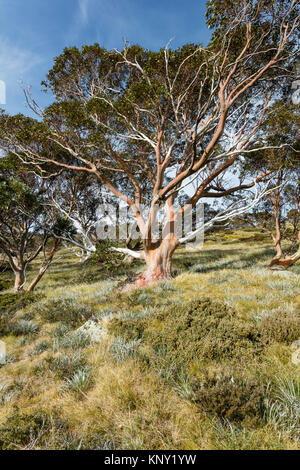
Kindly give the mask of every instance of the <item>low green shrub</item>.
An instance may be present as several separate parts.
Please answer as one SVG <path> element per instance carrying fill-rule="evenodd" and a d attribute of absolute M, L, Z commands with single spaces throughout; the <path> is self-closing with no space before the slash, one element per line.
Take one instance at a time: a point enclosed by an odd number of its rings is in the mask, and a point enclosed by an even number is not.
<path fill-rule="evenodd" d="M 284 310 L 280 309 L 273 311 L 267 316 L 260 320 L 259 324 L 259 328 L 262 336 L 268 341 L 272 342 L 274 341 L 280 343 L 289 344 L 296 340 L 300 338 L 300 308 L 294 311 L 288 310 Z"/>
<path fill-rule="evenodd" d="M 95 272 L 93 271 L 93 267 L 99 267 L 101 270 L 99 279 L 107 278 L 107 275 L 111 276 L 127 274 L 128 272 L 128 266 L 124 262 L 124 254 L 123 254 L 112 249 L 119 246 L 116 242 L 108 240 L 104 240 L 97 244 L 96 251 L 97 252 L 93 253 L 88 262 L 87 267 L 84 278 L 87 281 L 95 279 Z M 131 265 L 133 266 L 136 262 Z"/>
<path fill-rule="evenodd" d="M 62 298 L 57 298 L 44 302 L 39 302 L 34 308 L 35 310 L 41 318 L 43 320 L 50 323 L 62 322 L 74 328 L 79 326 L 92 317 L 93 311 L 85 306 L 78 303 L 76 299 Z"/>
<path fill-rule="evenodd" d="M 179 361 L 189 362 L 202 358 L 215 360 L 236 359 L 251 356 L 261 350 L 262 346 L 258 330 L 255 325 L 246 321 L 234 310 L 223 303 L 213 301 L 207 298 L 194 300 L 181 305 L 177 304 L 171 306 L 157 315 L 157 319 L 147 331 L 147 338 L 154 348 L 164 346 L 168 354 Z"/>
<path fill-rule="evenodd" d="M 0 312 L 5 312 L 9 314 L 12 314 L 19 310 L 20 310 L 37 301 L 41 299 L 43 295 L 30 292 L 30 293 L 25 292 L 23 293 L 8 293 L 0 295 Z"/>
<path fill-rule="evenodd" d="M 143 318 L 129 318 L 131 317 L 126 318 L 120 317 L 122 318 L 113 318 L 110 322 L 108 326 L 108 331 L 116 336 L 122 337 L 128 341 L 135 339 L 140 339 L 144 337 L 145 330 L 147 327 L 147 320 Z"/>
<path fill-rule="evenodd" d="M 12 286 L 12 282 L 8 280 L 1 279 L 0 282 L 0 291 L 6 290 L 10 288 Z"/>
<path fill-rule="evenodd" d="M 198 299 L 180 304 L 176 303 L 158 312 L 149 318 L 135 320 L 118 318 L 111 321 L 109 328 L 111 332 L 124 337 L 128 341 L 134 339 L 141 339 L 152 348 L 156 355 L 163 356 L 165 361 L 173 361 L 183 365 L 201 359 L 221 360 L 228 359 L 241 360 L 250 357 L 261 351 L 263 346 L 258 329 L 255 325 L 243 319 L 237 312 L 230 308 L 226 304 L 208 299 Z"/>
<path fill-rule="evenodd" d="M 61 414 L 54 411 L 51 415 L 43 410 L 39 409 L 31 413 L 24 412 L 15 407 L 3 426 L 0 427 L 0 450 L 45 449 L 68 449 L 67 442 L 71 441 L 68 424 L 61 418 Z"/>
<path fill-rule="evenodd" d="M 219 376 L 215 375 L 211 377 L 206 377 L 205 380 L 194 385 L 194 390 L 193 401 L 205 411 L 223 419 L 226 419 L 232 422 L 242 422 L 246 421 L 252 424 L 256 424 L 263 418 L 265 391 L 263 385 L 255 379 L 248 380 L 244 378 L 238 377 L 227 372 Z"/>

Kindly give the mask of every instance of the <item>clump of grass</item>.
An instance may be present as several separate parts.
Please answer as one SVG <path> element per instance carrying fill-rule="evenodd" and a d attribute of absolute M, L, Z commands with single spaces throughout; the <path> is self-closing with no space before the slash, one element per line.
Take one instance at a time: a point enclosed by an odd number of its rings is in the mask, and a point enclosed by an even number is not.
<path fill-rule="evenodd" d="M 61 323 L 57 325 L 51 333 L 51 337 L 52 336 L 56 339 L 60 339 L 64 337 L 70 332 L 72 326 Z"/>
<path fill-rule="evenodd" d="M 295 440 L 300 441 L 300 378 L 298 377 L 293 379 L 283 378 L 278 378 L 276 384 L 270 387 L 265 402 L 265 412 L 264 417 L 266 422 L 273 425 L 277 429 L 285 432 L 291 435 Z"/>
<path fill-rule="evenodd" d="M 85 333 L 82 331 L 75 331 L 63 337 L 58 337 L 54 339 L 53 345 L 53 349 L 56 350 L 67 348 L 74 349 L 72 350 L 76 351 L 81 348 L 85 348 L 91 344 L 91 340 L 89 336 Z"/>
<path fill-rule="evenodd" d="M 64 379 L 69 379 L 80 370 L 88 367 L 87 361 L 80 351 L 72 354 L 66 355 L 61 354 L 57 356 L 51 356 L 45 359 L 37 366 L 36 371 L 41 372 L 48 370 L 53 371 L 59 378 Z"/>
<path fill-rule="evenodd" d="M 110 346 L 110 352 L 115 360 L 118 362 L 122 362 L 136 355 L 138 347 L 140 343 L 140 339 L 134 339 L 130 341 L 123 340 L 125 339 L 121 337 L 117 337 L 115 338 L 114 338 Z"/>
<path fill-rule="evenodd" d="M 38 333 L 40 329 L 40 328 L 35 322 L 31 321 L 24 320 L 20 320 L 20 321 L 12 323 L 10 327 L 9 333 L 15 335 L 13 336 L 30 335 L 34 335 Z"/>
<path fill-rule="evenodd" d="M 50 342 L 46 340 L 40 340 L 42 341 L 38 341 L 35 345 L 32 354 L 37 355 L 42 353 L 47 350 L 51 348 L 51 346 L 52 346 Z"/>
<path fill-rule="evenodd" d="M 188 373 L 184 370 L 181 370 L 177 375 L 175 384 L 174 389 L 181 398 L 193 401 L 195 400 L 195 391 L 193 387 L 193 380 Z"/>
<path fill-rule="evenodd" d="M 273 341 L 286 344 L 289 344 L 296 340 L 300 338 L 300 310 L 296 311 L 289 309 L 284 309 L 279 308 L 274 310 L 268 315 L 264 316 L 258 323 L 262 336 L 268 341 Z"/>
<path fill-rule="evenodd" d="M 203 273 L 207 271 L 207 266 L 206 266 L 203 264 L 196 264 L 192 266 L 188 269 L 192 272 L 199 273 Z"/>
<path fill-rule="evenodd" d="M 220 420 L 215 423 L 214 428 L 214 432 L 213 441 L 215 450 L 246 450 L 252 448 L 251 443 L 255 431 L 248 431 L 245 427 L 241 427 L 226 420 Z"/>
<path fill-rule="evenodd" d="M 85 392 L 91 387 L 92 383 L 91 372 L 89 368 L 84 368 L 76 371 L 70 378 L 66 378 L 62 387 L 63 391 L 70 391 L 78 394 L 81 392 Z"/>

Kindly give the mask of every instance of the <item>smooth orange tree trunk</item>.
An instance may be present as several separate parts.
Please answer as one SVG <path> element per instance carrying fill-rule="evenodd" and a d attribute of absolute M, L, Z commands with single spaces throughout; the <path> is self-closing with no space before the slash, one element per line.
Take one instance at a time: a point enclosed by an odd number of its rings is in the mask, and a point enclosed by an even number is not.
<path fill-rule="evenodd" d="M 282 255 L 278 257 L 278 256 L 274 257 L 269 266 L 270 269 L 279 269 L 281 270 L 286 269 L 296 263 L 300 258 L 300 232 L 299 230 L 298 237 L 298 241 L 299 245 L 297 250 L 294 255 L 288 256 L 281 260 Z"/>
<path fill-rule="evenodd" d="M 145 260 L 147 267 L 138 277 L 136 281 L 139 286 L 144 286 L 152 282 L 163 280 L 168 280 L 172 278 L 172 274 L 171 270 L 172 266 L 172 257 L 175 250 L 179 244 L 178 240 L 172 236 L 168 238 L 148 243 L 144 251 Z"/>
<path fill-rule="evenodd" d="M 15 255 L 10 258 L 10 265 L 14 273 L 15 277 L 14 288 L 15 292 L 21 292 L 23 289 L 25 282 L 25 278 L 26 264 L 22 258 L 22 256 L 19 256 Z"/>
<path fill-rule="evenodd" d="M 16 271 L 14 268 L 15 279 L 14 288 L 15 292 L 20 292 L 24 289 L 23 288 L 25 281 L 25 273 L 23 268 L 18 268 Z"/>
<path fill-rule="evenodd" d="M 27 290 L 29 292 L 33 291 L 36 286 L 43 276 L 50 265 L 53 259 L 55 253 L 60 242 L 56 239 L 54 243 L 46 260 L 41 267 L 37 275 L 33 280 L 29 286 Z"/>

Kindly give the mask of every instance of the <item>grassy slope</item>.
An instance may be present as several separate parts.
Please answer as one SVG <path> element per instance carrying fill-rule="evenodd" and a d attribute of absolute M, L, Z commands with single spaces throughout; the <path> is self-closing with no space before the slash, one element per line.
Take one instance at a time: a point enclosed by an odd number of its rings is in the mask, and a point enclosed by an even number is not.
<path fill-rule="evenodd" d="M 127 316 L 151 315 L 151 308 L 158 310 L 175 301 L 181 303 L 196 298 L 209 296 L 233 306 L 246 318 L 257 323 L 268 314 L 278 308 L 292 311 L 300 308 L 300 265 L 295 266 L 287 273 L 266 271 L 265 266 L 272 253 L 267 241 L 255 242 L 251 231 L 222 236 L 207 240 L 203 249 L 179 250 L 174 257 L 174 268 L 177 272 L 174 281 L 136 293 L 122 294 L 117 291 L 118 280 L 99 280 L 99 267 L 88 270 L 88 278 L 84 278 L 85 271 L 73 255 L 66 251 L 58 262 L 52 266 L 36 290 L 43 298 L 16 313 L 14 318 L 34 322 L 40 331 L 4 337 L 10 362 L 0 368 L 0 429 L 11 415 L 16 425 L 21 413 L 32 415 L 41 412 L 51 420 L 45 426 L 47 437 L 41 442 L 38 433 L 26 442 L 28 448 L 91 448 L 156 449 L 250 449 L 299 448 L 299 442 L 288 426 L 279 428 L 274 420 L 266 420 L 255 426 L 225 423 L 196 406 L 188 397 L 186 380 L 176 382 L 163 371 L 144 367 L 133 345 L 119 344 L 112 349 L 113 338 L 108 335 L 100 345 L 66 344 L 59 340 L 60 322 L 50 322 L 41 315 L 41 301 L 51 306 L 51 301 L 57 298 L 71 302 L 107 321 L 125 311 Z M 249 364 L 245 362 L 246 371 L 265 383 L 278 380 L 282 377 L 289 379 L 299 378 L 300 367 L 292 363 L 290 345 L 275 341 L 266 347 L 260 358 Z M 24 443 L 11 427 L 11 448 L 23 448 Z M 218 370 L 222 365 L 206 362 L 206 369 Z M 63 355 L 69 356 L 69 369 L 61 364 Z M 85 372 L 75 380 L 72 372 Z M 10 291 L 1 291 L 0 297 Z"/>

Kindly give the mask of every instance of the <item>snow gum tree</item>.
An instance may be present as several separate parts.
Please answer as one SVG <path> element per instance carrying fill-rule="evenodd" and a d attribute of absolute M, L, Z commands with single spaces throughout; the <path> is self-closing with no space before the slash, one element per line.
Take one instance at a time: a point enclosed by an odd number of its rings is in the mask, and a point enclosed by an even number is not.
<path fill-rule="evenodd" d="M 55 95 L 56 101 L 45 110 L 41 110 L 30 94 L 26 93 L 29 105 L 42 119 L 41 125 L 49 150 L 41 152 L 29 142 L 24 146 L 17 135 L 4 130 L 10 118 L 3 116 L 1 147 L 14 153 L 36 167 L 51 164 L 58 168 L 91 174 L 110 190 L 113 195 L 129 205 L 140 231 L 143 244 L 142 252 L 131 252 L 132 256 L 144 258 L 147 266 L 137 281 L 142 285 L 152 281 L 170 278 L 172 255 L 179 245 L 193 239 L 198 230 L 209 227 L 215 222 L 250 209 L 259 197 L 242 199 L 228 210 L 180 237 L 176 236 L 176 225 L 189 209 L 205 198 L 223 197 L 253 187 L 267 175 L 263 170 L 255 179 L 231 183 L 232 179 L 227 177 L 238 167 L 241 158 L 258 150 L 253 148 L 274 94 L 280 95 L 283 77 L 292 83 L 292 65 L 296 52 L 295 40 L 299 24 L 297 1 L 273 0 L 212 0 L 208 2 L 207 21 L 212 31 L 211 42 L 205 47 L 195 44 L 187 44 L 173 51 L 168 47 L 157 52 L 126 44 L 122 51 L 108 51 L 98 45 L 67 48 L 56 60 L 43 85 Z M 154 238 L 151 231 L 157 220 L 159 206 L 165 209 L 162 232 Z M 194 188 L 185 204 L 180 205 L 180 191 L 192 184 Z M 125 179 L 128 184 L 125 192 L 120 185 Z M 265 148 L 270 144 L 261 140 L 261 149 Z M 52 152 L 51 147 L 60 148 L 61 152 Z M 141 208 L 147 205 L 146 214 Z"/>

